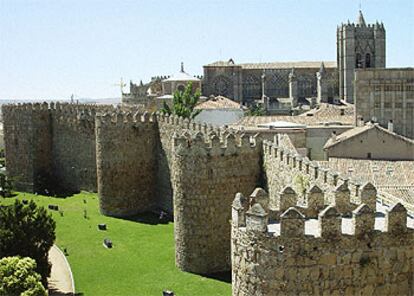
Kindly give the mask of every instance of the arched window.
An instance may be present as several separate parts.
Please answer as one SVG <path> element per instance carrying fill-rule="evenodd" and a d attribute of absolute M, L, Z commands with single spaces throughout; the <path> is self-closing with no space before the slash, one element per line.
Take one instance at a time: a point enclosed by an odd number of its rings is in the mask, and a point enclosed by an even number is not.
<path fill-rule="evenodd" d="M 183 85 L 178 85 L 177 90 L 180 92 L 184 92 L 185 90 L 185 86 Z"/>
<path fill-rule="evenodd" d="M 362 66 L 362 61 L 361 54 L 357 53 L 356 56 L 356 63 L 355 67 L 358 68 L 362 68 L 363 64 Z"/>
<path fill-rule="evenodd" d="M 368 52 L 365 57 L 365 66 L 366 68 L 370 68 L 371 66 L 371 56 Z"/>

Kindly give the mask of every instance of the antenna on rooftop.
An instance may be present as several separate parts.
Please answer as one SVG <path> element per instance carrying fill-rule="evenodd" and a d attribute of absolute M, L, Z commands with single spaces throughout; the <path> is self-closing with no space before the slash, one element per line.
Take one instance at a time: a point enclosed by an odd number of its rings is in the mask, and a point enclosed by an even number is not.
<path fill-rule="evenodd" d="M 119 86 L 121 91 L 121 95 L 123 93 L 123 89 L 126 85 L 126 83 L 124 83 L 122 76 L 120 79 L 120 82 L 116 84 L 113 85 L 115 86 Z"/>

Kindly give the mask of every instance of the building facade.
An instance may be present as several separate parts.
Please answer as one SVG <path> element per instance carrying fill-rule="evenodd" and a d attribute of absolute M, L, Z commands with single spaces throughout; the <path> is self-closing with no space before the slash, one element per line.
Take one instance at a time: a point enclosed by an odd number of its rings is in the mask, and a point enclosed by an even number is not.
<path fill-rule="evenodd" d="M 139 84 L 136 84 L 130 81 L 130 89 L 129 93 L 122 93 L 122 97 L 121 102 L 124 104 L 137 105 L 141 105 L 146 108 L 152 109 L 156 109 L 163 106 L 163 101 L 171 101 L 175 92 L 184 90 L 188 83 L 192 82 L 193 93 L 197 90 L 201 90 L 201 77 L 193 76 L 185 72 L 183 63 L 182 62 L 180 71 L 170 76 L 160 76 L 152 77 L 150 82 L 144 84 L 141 80 Z"/>
<path fill-rule="evenodd" d="M 279 102 L 281 106 L 287 98 L 290 104 L 296 105 L 298 100 L 317 96 L 318 79 L 316 73 L 323 69 L 324 73 L 320 76 L 323 82 L 328 81 L 327 89 L 330 89 L 330 99 L 338 95 L 337 91 L 336 66 L 336 62 L 288 62 L 266 63 L 245 63 L 237 64 L 231 59 L 227 61 L 219 61 L 204 66 L 203 90 L 203 94 L 207 96 L 214 95 L 220 95 L 232 98 L 238 102 L 248 104 L 266 97 L 273 101 Z"/>
<path fill-rule="evenodd" d="M 388 69 L 373 69 L 357 70 L 355 76 L 355 95 L 356 125 L 358 125 L 358 121 L 368 121 L 372 120 L 387 128 L 389 123 L 392 123 L 393 129 L 396 133 L 410 138 L 414 138 L 414 68 L 392 68 Z"/>
<path fill-rule="evenodd" d="M 246 63 L 236 64 L 233 59 L 215 62 L 204 66 L 203 94 L 207 96 L 212 95 L 221 95 L 229 97 L 239 102 L 247 104 L 265 97 L 276 103 L 280 101 L 281 106 L 289 97 L 291 105 L 295 106 L 297 100 L 302 100 L 306 98 L 315 98 L 315 102 L 333 102 L 335 98 L 353 103 L 353 83 L 355 69 L 364 68 L 384 68 L 386 60 L 385 55 L 385 29 L 383 23 L 366 24 L 361 10 L 356 23 L 341 24 L 337 30 L 337 62 L 315 62 L 255 63 Z"/>

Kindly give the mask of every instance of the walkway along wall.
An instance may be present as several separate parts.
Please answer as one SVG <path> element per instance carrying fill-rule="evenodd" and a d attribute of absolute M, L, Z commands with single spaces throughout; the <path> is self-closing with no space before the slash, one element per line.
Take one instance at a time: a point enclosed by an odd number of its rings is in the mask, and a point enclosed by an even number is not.
<path fill-rule="evenodd" d="M 313 233 L 305 232 L 305 222 L 308 218 L 301 211 L 294 207 L 289 208 L 281 214 L 277 222 L 269 223 L 269 211 L 264 202 L 245 198 L 242 194 L 237 194 L 232 206 L 232 287 L 234 296 L 253 295 L 263 296 L 280 295 L 414 295 L 414 229 L 407 229 L 407 211 L 401 204 L 397 204 L 386 213 L 384 227 L 380 230 L 374 228 L 376 214 L 367 205 L 361 204 L 353 209 L 351 218 L 341 219 L 340 215 L 335 207 L 327 206 L 318 214 Z"/>

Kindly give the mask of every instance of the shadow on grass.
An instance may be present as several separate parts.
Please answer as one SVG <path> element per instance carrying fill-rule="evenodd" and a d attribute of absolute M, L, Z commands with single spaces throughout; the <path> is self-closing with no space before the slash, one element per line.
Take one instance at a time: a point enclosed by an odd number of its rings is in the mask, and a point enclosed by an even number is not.
<path fill-rule="evenodd" d="M 57 290 L 59 289 L 49 288 L 48 290 L 49 294 L 47 295 L 52 296 L 84 296 L 84 293 L 68 293 Z"/>
<path fill-rule="evenodd" d="M 220 272 L 208 274 L 201 275 L 204 277 L 217 280 L 220 281 L 228 283 L 231 283 L 231 271 L 227 271 L 223 272 Z"/>
<path fill-rule="evenodd" d="M 115 217 L 117 218 L 130 221 L 146 224 L 152 225 L 167 224 L 172 221 L 172 217 L 171 216 L 167 214 L 165 215 L 161 215 L 161 213 L 147 212 L 148 213 L 144 213 L 126 217 Z"/>
<path fill-rule="evenodd" d="M 5 194 L 0 194 L 0 197 L 7 199 L 8 198 L 13 198 L 19 195 L 17 194 L 19 193 L 12 192 L 11 193 Z"/>

